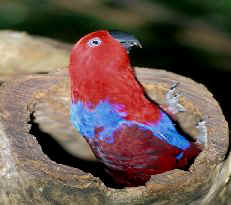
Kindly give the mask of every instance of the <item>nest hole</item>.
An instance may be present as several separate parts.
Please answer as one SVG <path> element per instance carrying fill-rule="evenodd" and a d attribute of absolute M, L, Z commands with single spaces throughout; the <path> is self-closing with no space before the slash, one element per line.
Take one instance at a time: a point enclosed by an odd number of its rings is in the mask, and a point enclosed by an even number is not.
<path fill-rule="evenodd" d="M 108 187 L 118 189 L 124 188 L 124 187 L 115 183 L 114 182 L 110 175 L 105 171 L 103 163 L 87 160 L 85 160 L 72 155 L 61 146 L 50 134 L 45 132 L 39 128 L 39 124 L 35 122 L 35 118 L 34 113 L 33 111 L 30 115 L 30 119 L 28 122 L 31 126 L 29 133 L 36 137 L 36 138 L 42 149 L 43 153 L 47 155 L 51 160 L 57 162 L 55 163 L 66 165 L 72 167 L 77 168 L 87 173 L 91 173 L 94 177 L 96 177 L 100 178 L 103 183 Z M 195 139 L 185 132 L 181 127 L 177 121 L 174 121 L 175 124 L 178 131 L 185 136 L 191 142 L 195 142 Z M 182 170 L 187 171 L 189 171 L 189 169 L 194 162 L 196 158 L 190 160 L 187 166 L 182 169 Z"/>
<path fill-rule="evenodd" d="M 88 160 L 85 160 L 72 155 L 63 148 L 50 134 L 43 131 L 39 128 L 39 124 L 35 122 L 35 118 L 34 113 L 33 111 L 30 115 L 30 119 L 27 123 L 31 125 L 29 132 L 31 135 L 35 136 L 42 149 L 43 153 L 47 155 L 51 160 L 57 162 L 55 163 L 66 165 L 72 167 L 77 168 L 87 173 L 91 173 L 94 177 L 99 177 L 104 184 L 108 187 L 114 188 L 117 189 L 123 188 L 123 187 L 117 184 L 115 184 L 110 175 L 107 174 L 102 163 Z"/>

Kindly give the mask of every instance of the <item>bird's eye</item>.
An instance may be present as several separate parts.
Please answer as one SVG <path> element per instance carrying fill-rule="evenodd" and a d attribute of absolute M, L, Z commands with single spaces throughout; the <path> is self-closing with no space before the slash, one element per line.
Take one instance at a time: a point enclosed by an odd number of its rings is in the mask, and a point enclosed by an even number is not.
<path fill-rule="evenodd" d="M 100 45 L 102 42 L 100 38 L 96 37 L 97 38 L 94 38 L 88 41 L 88 45 L 91 47 L 95 47 Z"/>

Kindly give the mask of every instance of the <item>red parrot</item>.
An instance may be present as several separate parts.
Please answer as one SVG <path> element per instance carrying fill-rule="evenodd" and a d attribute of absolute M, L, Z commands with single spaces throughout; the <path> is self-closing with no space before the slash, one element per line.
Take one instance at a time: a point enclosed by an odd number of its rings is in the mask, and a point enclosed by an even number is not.
<path fill-rule="evenodd" d="M 130 62 L 128 51 L 134 46 L 140 46 L 139 42 L 136 38 L 129 34 L 121 32 L 110 32 L 105 30 L 101 30 L 88 34 L 83 37 L 74 45 L 70 56 L 69 73 L 71 84 L 71 99 L 72 97 L 70 112 L 72 124 L 84 137 L 87 141 L 96 157 L 105 165 L 107 171 L 116 183 L 123 186 L 136 186 L 143 185 L 147 182 L 151 175 L 157 174 L 177 168 L 184 169 L 189 165 L 189 161 L 193 160 L 201 151 L 199 147 L 196 143 L 190 141 L 184 136 L 178 132 L 171 117 L 154 102 L 147 98 L 143 87 L 138 81 Z"/>

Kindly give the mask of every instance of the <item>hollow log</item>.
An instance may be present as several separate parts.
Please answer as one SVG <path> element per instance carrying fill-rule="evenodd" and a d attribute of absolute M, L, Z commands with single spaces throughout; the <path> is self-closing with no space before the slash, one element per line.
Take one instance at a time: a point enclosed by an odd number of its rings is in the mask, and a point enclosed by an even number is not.
<path fill-rule="evenodd" d="M 14 78 L 2 84 L 0 90 L 0 205 L 43 204 L 66 205 L 79 204 L 104 205 L 130 204 L 165 205 L 207 205 L 223 205 L 228 204 L 231 187 L 229 177 L 231 173 L 231 158 L 228 152 L 228 127 L 219 105 L 208 90 L 204 86 L 184 77 L 168 72 L 154 69 L 136 68 L 138 79 L 144 86 L 149 96 L 163 106 L 167 105 L 166 94 L 173 84 L 178 82 L 177 91 L 180 95 L 179 103 L 184 107 L 185 111 L 176 114 L 176 119 L 182 128 L 194 138 L 197 139 L 199 132 L 197 125 L 198 120 L 205 120 L 206 138 L 203 144 L 203 150 L 191 166 L 188 171 L 178 170 L 173 170 L 160 174 L 152 176 L 145 186 L 121 189 L 109 187 L 97 176 L 87 173 L 80 169 L 81 165 L 73 167 L 58 163 L 42 151 L 44 147 L 39 144 L 39 137 L 31 131 L 33 125 L 31 117 L 33 115 L 34 121 L 42 130 L 52 136 L 56 135 L 62 144 L 62 134 L 66 139 L 73 137 L 76 141 L 76 151 L 75 156 L 88 160 L 92 157 L 90 150 L 78 134 L 74 137 L 73 131 L 69 121 L 69 83 L 66 71 L 60 71 L 55 73 L 39 75 L 35 74 Z M 69 147 L 64 145 L 65 150 Z M 69 151 L 74 150 L 73 146 Z"/>

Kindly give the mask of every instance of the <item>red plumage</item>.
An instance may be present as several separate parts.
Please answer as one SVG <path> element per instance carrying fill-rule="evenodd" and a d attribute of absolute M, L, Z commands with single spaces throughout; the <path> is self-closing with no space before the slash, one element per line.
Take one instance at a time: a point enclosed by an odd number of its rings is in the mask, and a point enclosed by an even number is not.
<path fill-rule="evenodd" d="M 69 70 L 71 82 L 71 86 L 72 104 L 76 104 L 79 102 L 85 104 L 92 113 L 97 106 L 102 100 L 106 100 L 112 105 L 121 105 L 116 112 L 119 116 L 122 113 L 127 113 L 120 122 L 110 129 L 116 128 L 112 137 L 114 142 L 110 143 L 102 139 L 100 135 L 108 127 L 98 124 L 94 120 L 91 122 L 86 121 L 86 115 L 73 122 L 79 130 L 90 129 L 92 125 L 96 123 L 94 130 L 94 136 L 86 136 L 86 132 L 82 131 L 97 158 L 101 160 L 105 165 L 109 174 L 113 177 L 116 183 L 126 186 L 135 186 L 142 185 L 154 174 L 158 174 L 176 168 L 186 168 L 191 160 L 193 160 L 201 151 L 197 145 L 189 141 L 189 147 L 185 149 L 174 146 L 170 143 L 153 134 L 153 130 L 166 130 L 167 133 L 159 133 L 163 135 L 173 135 L 172 138 L 179 136 L 184 138 L 172 128 L 174 125 L 170 124 L 166 114 L 166 128 L 158 127 L 164 112 L 154 103 L 145 97 L 144 89 L 135 77 L 126 49 L 106 31 L 98 31 L 87 35 L 81 39 L 73 48 L 71 54 Z M 89 47 L 89 41 L 94 38 L 99 38 L 101 42 L 100 46 Z M 98 114 L 90 118 L 100 120 L 103 116 Z M 183 156 L 178 159 L 179 153 Z M 81 109 L 79 113 L 84 113 Z M 150 129 L 146 129 L 149 125 Z"/>
<path fill-rule="evenodd" d="M 113 177 L 114 181 L 118 184 L 126 186 L 135 186 L 144 185 L 147 180 L 153 175 L 177 168 L 182 169 L 186 169 L 189 163 L 189 160 L 194 159 L 201 151 L 199 147 L 196 144 L 192 143 L 189 149 L 185 150 L 183 157 L 179 160 L 176 159 L 176 156 L 182 151 L 175 147 L 174 147 L 159 139 L 154 137 L 151 131 L 146 130 L 142 130 L 136 126 L 123 126 L 120 130 L 115 133 L 115 142 L 111 145 L 98 139 L 96 134 L 96 140 L 92 141 L 88 141 L 94 152 L 97 158 L 101 160 L 108 168 L 106 169 L 109 174 Z"/>

